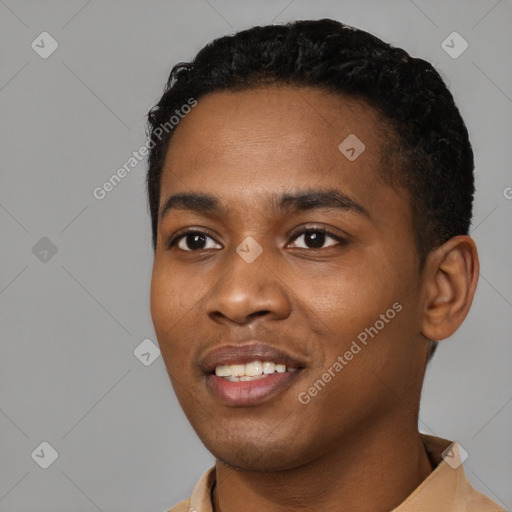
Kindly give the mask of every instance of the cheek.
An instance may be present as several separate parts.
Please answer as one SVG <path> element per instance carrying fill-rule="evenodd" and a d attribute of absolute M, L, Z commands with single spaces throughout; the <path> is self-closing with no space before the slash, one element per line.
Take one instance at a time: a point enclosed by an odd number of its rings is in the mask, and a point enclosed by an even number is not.
<path fill-rule="evenodd" d="M 153 269 L 150 291 L 150 309 L 154 327 L 160 343 L 163 341 L 160 337 L 163 331 L 163 327 L 170 319 L 168 316 L 168 312 L 172 312 L 172 308 L 169 308 L 171 297 L 169 297 L 169 285 L 162 272 L 155 266 Z"/>
<path fill-rule="evenodd" d="M 384 279 L 382 271 L 374 271 L 369 266 L 352 267 L 350 272 L 340 272 L 327 278 L 311 297 L 315 296 L 314 303 L 309 305 L 315 309 L 321 320 L 333 335 L 340 341 L 358 334 L 360 330 L 371 325 L 396 301 L 399 294 L 393 278 Z"/>
<path fill-rule="evenodd" d="M 329 390 L 321 393 L 327 409 L 342 401 L 349 408 L 362 406 L 365 400 L 360 403 L 355 397 L 345 396 L 347 387 L 351 389 L 358 389 L 361 396 L 366 395 L 369 401 L 373 394 L 372 386 L 376 384 L 375 374 L 386 380 L 393 378 L 393 370 L 405 362 L 400 360 L 410 358 L 410 333 L 414 330 L 411 321 L 414 314 L 410 296 L 404 289 L 403 278 L 397 270 L 390 266 L 383 264 L 383 257 L 378 264 L 354 265 L 349 272 L 341 272 L 315 284 L 315 302 L 308 305 L 315 311 L 327 335 L 322 341 L 322 358 L 318 357 L 310 379 L 313 382 L 331 368 L 337 376 L 328 384 Z M 338 372 L 333 367 L 340 355 L 342 359 L 343 370 L 338 364 Z M 395 363 L 389 364 L 392 359 Z"/>
<path fill-rule="evenodd" d="M 174 272 L 162 263 L 155 260 L 151 281 L 150 296 L 150 307 L 155 327 L 160 324 L 172 325 L 185 315 L 186 311 L 191 308 L 194 300 L 197 301 L 197 297 L 193 297 L 194 287 L 189 285 L 189 281 L 178 273 Z"/>
<path fill-rule="evenodd" d="M 152 276 L 150 291 L 150 307 L 153 324 L 162 354 L 167 364 L 177 356 L 176 351 L 179 347 L 179 344 L 175 342 L 181 338 L 181 330 L 186 319 L 187 312 L 191 310 L 191 306 L 189 306 L 185 296 L 186 291 L 190 287 L 184 287 L 171 273 L 155 263 Z"/>

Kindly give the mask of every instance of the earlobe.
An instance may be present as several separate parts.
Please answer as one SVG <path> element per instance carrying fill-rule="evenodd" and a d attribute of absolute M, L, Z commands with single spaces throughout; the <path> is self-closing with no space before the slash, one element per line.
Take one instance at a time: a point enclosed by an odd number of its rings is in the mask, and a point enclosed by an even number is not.
<path fill-rule="evenodd" d="M 457 236 L 450 239 L 444 244 L 430 253 L 425 266 L 424 302 L 422 334 L 428 339 L 437 341 L 445 339 L 454 333 L 462 323 L 469 311 L 475 294 L 479 273 L 479 265 L 477 249 L 474 240 L 468 236 Z"/>

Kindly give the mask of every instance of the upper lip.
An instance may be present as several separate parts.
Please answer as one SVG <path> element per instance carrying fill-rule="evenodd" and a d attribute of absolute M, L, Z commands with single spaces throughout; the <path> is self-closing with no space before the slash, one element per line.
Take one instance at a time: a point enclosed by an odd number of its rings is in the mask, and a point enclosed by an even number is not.
<path fill-rule="evenodd" d="M 305 366 L 304 362 L 292 356 L 284 351 L 257 340 L 253 340 L 240 344 L 226 344 L 210 350 L 200 361 L 200 366 L 204 373 L 208 374 L 214 372 L 216 367 L 221 365 L 238 364 L 245 364 L 256 360 L 263 361 L 271 361 L 277 364 L 283 364 L 288 367 L 301 368 Z"/>

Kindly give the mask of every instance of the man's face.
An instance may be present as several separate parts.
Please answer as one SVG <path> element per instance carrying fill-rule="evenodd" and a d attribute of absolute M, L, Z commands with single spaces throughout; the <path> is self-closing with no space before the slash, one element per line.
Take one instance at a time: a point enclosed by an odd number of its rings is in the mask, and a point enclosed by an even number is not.
<path fill-rule="evenodd" d="M 349 443 L 351 437 L 391 422 L 413 421 L 425 366 L 425 342 L 421 337 L 421 283 L 408 194 L 401 189 L 385 185 L 381 179 L 381 123 L 375 111 L 365 104 L 310 88 L 268 87 L 235 93 L 221 92 L 202 97 L 196 107 L 181 121 L 171 141 L 162 174 L 160 207 L 174 194 L 203 194 L 217 198 L 220 210 L 204 211 L 205 202 L 196 201 L 194 211 L 177 202 L 160 218 L 151 289 L 152 318 L 166 367 L 182 408 L 205 446 L 221 461 L 241 469 L 269 471 L 298 467 Z M 268 373 L 252 379 L 216 377 L 215 372 L 235 375 L 260 372 L 258 364 L 240 365 L 260 360 Z M 290 197 L 331 190 L 329 206 L 317 204 L 320 195 L 294 202 Z M 276 372 L 271 363 L 288 365 L 286 373 Z M 167 245 L 187 228 L 194 233 Z M 365 145 L 356 147 L 354 135 Z M 333 190 L 342 198 L 335 204 Z M 352 134 L 341 150 L 338 145 Z"/>

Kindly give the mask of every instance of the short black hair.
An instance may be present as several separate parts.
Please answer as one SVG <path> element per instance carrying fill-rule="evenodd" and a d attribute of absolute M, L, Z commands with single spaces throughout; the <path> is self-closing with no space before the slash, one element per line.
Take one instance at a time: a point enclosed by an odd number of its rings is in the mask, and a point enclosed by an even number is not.
<path fill-rule="evenodd" d="M 454 236 L 468 233 L 471 221 L 474 190 L 474 158 L 466 127 L 451 94 L 437 71 L 425 60 L 412 57 L 402 49 L 394 47 L 371 34 L 331 19 L 300 20 L 280 25 L 257 26 L 234 34 L 217 38 L 200 50 L 192 62 L 180 62 L 172 68 L 162 98 L 148 113 L 149 165 L 146 180 L 152 226 L 153 247 L 156 251 L 161 175 L 168 146 L 175 129 L 167 129 L 171 117 L 184 106 L 209 93 L 222 90 L 237 91 L 269 85 L 286 85 L 316 87 L 325 91 L 364 100 L 380 113 L 389 143 L 383 157 L 388 165 L 383 166 L 383 180 L 403 186 L 410 194 L 417 245 L 421 267 L 430 251 Z"/>
<path fill-rule="evenodd" d="M 468 234 L 471 221 L 474 190 L 474 159 L 467 129 L 450 92 L 437 71 L 425 60 L 412 57 L 403 49 L 397 48 L 364 31 L 331 19 L 301 20 L 279 25 L 258 26 L 230 35 L 217 38 L 200 50 L 192 62 L 180 62 L 173 67 L 160 101 L 148 112 L 148 135 L 151 146 L 148 159 L 147 187 L 153 234 L 153 249 L 156 250 L 161 174 L 168 146 L 174 130 L 161 129 L 182 106 L 207 94 L 218 91 L 238 91 L 270 85 L 285 85 L 315 87 L 328 92 L 365 101 L 380 114 L 387 143 L 383 155 L 382 177 L 384 181 L 404 187 L 410 195 L 417 250 L 421 269 L 429 252 L 454 236 Z"/>

